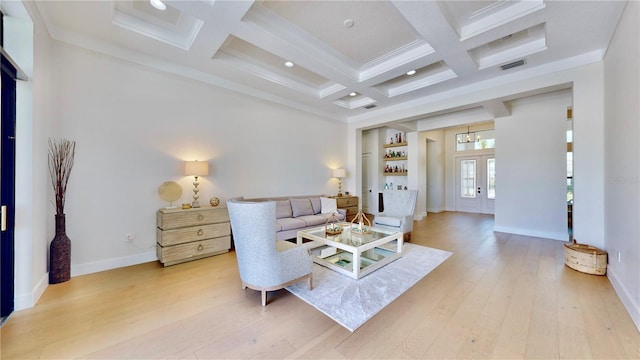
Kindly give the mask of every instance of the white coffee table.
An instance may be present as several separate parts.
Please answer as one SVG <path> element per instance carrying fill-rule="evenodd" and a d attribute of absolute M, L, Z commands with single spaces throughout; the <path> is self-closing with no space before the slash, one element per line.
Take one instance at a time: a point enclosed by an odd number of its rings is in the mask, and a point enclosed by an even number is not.
<path fill-rule="evenodd" d="M 303 244 L 303 239 L 312 240 L 306 243 L 310 250 L 314 262 L 355 279 L 361 278 L 395 260 L 402 256 L 403 236 L 402 232 L 395 232 L 370 226 L 367 233 L 363 234 L 351 232 L 349 227 L 345 228 L 342 234 L 334 235 L 327 235 L 324 226 L 321 227 L 299 231 L 297 235 L 297 244 Z M 360 266 L 352 266 L 357 263 Z"/>

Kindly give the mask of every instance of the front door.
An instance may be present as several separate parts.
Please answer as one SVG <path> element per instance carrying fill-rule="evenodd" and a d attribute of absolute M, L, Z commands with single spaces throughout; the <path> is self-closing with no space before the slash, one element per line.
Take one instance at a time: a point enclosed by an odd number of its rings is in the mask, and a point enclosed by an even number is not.
<path fill-rule="evenodd" d="M 465 156 L 456 157 L 456 211 L 491 214 L 495 214 L 495 156 L 491 154 L 489 155 Z"/>

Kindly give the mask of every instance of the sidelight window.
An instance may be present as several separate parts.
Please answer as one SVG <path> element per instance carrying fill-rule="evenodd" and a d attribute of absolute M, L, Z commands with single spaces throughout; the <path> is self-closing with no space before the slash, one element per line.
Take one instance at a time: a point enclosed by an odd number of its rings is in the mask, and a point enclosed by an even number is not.
<path fill-rule="evenodd" d="M 495 199 L 495 158 L 491 158 L 487 159 L 487 198 L 490 199 Z"/>
<path fill-rule="evenodd" d="M 466 198 L 476 198 L 476 160 L 462 160 L 461 163 L 461 197 Z"/>

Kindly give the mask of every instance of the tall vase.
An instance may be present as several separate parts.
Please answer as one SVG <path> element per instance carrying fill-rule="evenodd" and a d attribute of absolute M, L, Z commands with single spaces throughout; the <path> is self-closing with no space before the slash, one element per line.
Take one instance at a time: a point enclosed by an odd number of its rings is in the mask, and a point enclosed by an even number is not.
<path fill-rule="evenodd" d="M 71 243 L 71 242 L 66 233 L 65 214 L 55 214 L 55 226 L 56 234 L 51 242 L 50 247 L 49 281 L 50 284 L 56 284 L 70 280 Z"/>

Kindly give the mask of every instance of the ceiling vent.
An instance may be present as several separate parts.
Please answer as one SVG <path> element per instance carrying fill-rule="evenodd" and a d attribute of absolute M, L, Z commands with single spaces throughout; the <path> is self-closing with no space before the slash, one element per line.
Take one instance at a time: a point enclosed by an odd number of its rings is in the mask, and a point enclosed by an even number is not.
<path fill-rule="evenodd" d="M 506 70 L 516 67 L 524 65 L 526 63 L 524 59 L 520 59 L 520 60 L 506 64 L 500 66 L 500 67 L 503 71 Z"/>
<path fill-rule="evenodd" d="M 377 105 L 373 104 L 368 105 L 364 106 L 365 109 L 371 109 L 377 107 Z"/>

